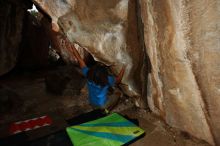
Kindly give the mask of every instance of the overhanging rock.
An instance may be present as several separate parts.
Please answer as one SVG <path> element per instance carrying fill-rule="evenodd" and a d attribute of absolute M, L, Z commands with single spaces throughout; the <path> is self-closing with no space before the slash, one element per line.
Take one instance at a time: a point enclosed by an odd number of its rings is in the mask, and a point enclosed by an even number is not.
<path fill-rule="evenodd" d="M 127 64 L 126 72 L 122 82 L 125 84 L 123 88 L 128 95 L 133 96 L 140 96 L 142 92 L 141 82 L 142 78 L 143 58 L 144 55 L 139 44 L 138 36 L 137 32 L 136 7 L 136 2 L 132 0 L 105 0 L 107 1 L 99 0 L 82 0 L 78 1 L 74 0 L 49 0 L 45 1 L 39 0 L 34 0 L 35 4 L 43 10 L 52 18 L 52 22 L 58 26 L 65 34 L 71 42 L 74 42 L 87 49 L 92 55 L 96 60 L 101 62 L 112 67 L 113 71 L 117 74 L 121 68 L 123 64 Z"/>

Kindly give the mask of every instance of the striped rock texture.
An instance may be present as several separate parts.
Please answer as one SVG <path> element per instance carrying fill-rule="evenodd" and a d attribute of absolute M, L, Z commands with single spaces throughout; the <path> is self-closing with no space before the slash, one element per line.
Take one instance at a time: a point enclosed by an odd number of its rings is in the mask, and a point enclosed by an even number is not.
<path fill-rule="evenodd" d="M 213 145 L 220 145 L 220 80 L 220 0 L 195 0 L 191 1 L 187 0 L 139 0 L 141 8 L 141 13 L 142 21 L 144 24 L 144 34 L 146 49 L 146 51 L 149 56 L 152 68 L 149 78 L 148 87 L 148 102 L 151 110 L 162 117 L 170 125 L 176 127 L 208 142 Z"/>

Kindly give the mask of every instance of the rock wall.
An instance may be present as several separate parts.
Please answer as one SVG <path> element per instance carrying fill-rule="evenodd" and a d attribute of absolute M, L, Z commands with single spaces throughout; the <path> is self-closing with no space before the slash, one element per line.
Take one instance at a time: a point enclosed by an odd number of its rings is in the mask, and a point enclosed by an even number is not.
<path fill-rule="evenodd" d="M 17 58 L 19 50 L 19 46 L 21 39 L 23 24 L 24 13 L 28 8 L 30 6 L 29 3 L 22 0 L 2 0 L 4 1 L 0 1 L 0 48 L 0 75 L 4 74 L 11 70 L 15 65 L 17 61 Z"/>
<path fill-rule="evenodd" d="M 163 118 L 166 122 L 172 126 L 180 129 L 208 142 L 213 145 L 220 145 L 220 132 L 219 115 L 220 111 L 219 90 L 220 81 L 219 78 L 220 34 L 219 29 L 220 1 L 216 0 L 196 0 L 192 1 L 186 0 L 117 0 L 82 0 L 78 1 L 74 0 L 49 0 L 45 1 L 39 0 L 33 0 L 35 4 L 47 13 L 52 18 L 52 22 L 67 36 L 70 41 L 79 44 L 92 54 L 95 59 L 108 65 L 112 65 L 113 71 L 118 72 L 123 64 L 128 64 L 126 74 L 123 80 L 125 92 L 131 96 L 143 96 L 139 103 L 147 103 L 152 111 Z M 143 24 L 144 45 L 141 41 L 142 39 L 141 32 L 142 26 L 139 22 L 137 15 L 141 16 Z M 147 89 L 147 102 L 145 98 L 144 94 Z M 150 66 L 146 69 L 147 62 L 150 62 Z M 66 54 L 69 54 L 67 49 Z"/>
<path fill-rule="evenodd" d="M 68 38 L 72 42 L 74 42 L 85 48 L 87 51 L 91 53 L 96 60 L 106 64 L 112 67 L 113 71 L 117 74 L 121 68 L 123 64 L 127 64 L 126 72 L 122 82 L 126 84 L 122 87 L 128 95 L 139 98 L 144 89 L 141 85 L 141 81 L 146 77 L 141 75 L 144 67 L 143 62 L 144 54 L 139 42 L 138 35 L 137 23 L 136 10 L 136 1 L 132 0 L 82 0 L 78 1 L 74 0 L 49 0 L 45 1 L 39 0 L 34 0 L 35 4 L 40 8 L 46 12 L 52 19 L 52 23 L 56 24 L 60 29 Z M 143 103 L 143 107 L 145 102 L 138 102 Z"/>
<path fill-rule="evenodd" d="M 22 34 L 22 39 L 20 45 L 18 60 L 17 65 L 18 67 L 27 68 L 32 68 L 43 67 L 48 66 L 49 46 L 50 46 L 51 38 L 47 35 L 45 26 L 42 25 L 44 20 L 42 17 L 42 21 L 39 17 L 39 20 L 34 16 L 28 12 L 26 12 L 25 15 L 25 22 L 23 23 L 23 27 L 25 28 L 24 32 Z M 49 21 L 48 24 L 49 26 Z"/>
<path fill-rule="evenodd" d="M 192 1 L 184 0 L 180 0 L 176 1 L 172 0 L 139 0 L 141 9 L 142 22 L 144 23 L 144 32 L 146 51 L 149 56 L 152 67 L 149 77 L 148 88 L 148 103 L 152 111 L 164 118 L 167 123 L 184 131 L 186 131 L 199 138 L 207 141 L 211 144 L 220 145 L 220 125 L 219 121 L 220 107 L 219 95 L 220 75 L 219 61 L 220 55 L 220 1 L 216 0 L 196 0 Z"/>

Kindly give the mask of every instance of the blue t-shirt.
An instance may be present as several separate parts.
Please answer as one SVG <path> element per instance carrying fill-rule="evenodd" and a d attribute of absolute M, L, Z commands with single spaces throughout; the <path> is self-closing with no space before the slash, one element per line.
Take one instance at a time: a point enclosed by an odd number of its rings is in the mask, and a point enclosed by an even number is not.
<path fill-rule="evenodd" d="M 107 94 L 109 87 L 114 85 L 115 83 L 115 77 L 113 76 L 108 76 L 108 84 L 103 87 L 100 87 L 102 86 L 96 84 L 93 82 L 87 80 L 87 84 L 89 93 L 89 101 L 92 105 L 100 107 L 102 107 L 106 104 L 107 100 Z M 82 72 L 84 76 L 87 76 L 87 74 L 89 70 L 89 68 L 88 67 L 84 67 L 83 69 L 82 67 Z"/>

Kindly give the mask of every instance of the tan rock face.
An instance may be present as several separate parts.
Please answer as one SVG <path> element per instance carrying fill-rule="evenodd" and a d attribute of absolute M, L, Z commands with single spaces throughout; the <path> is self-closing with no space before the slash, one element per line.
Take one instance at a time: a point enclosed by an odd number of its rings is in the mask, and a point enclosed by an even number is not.
<path fill-rule="evenodd" d="M 68 38 L 72 42 L 74 42 L 87 49 L 93 56 L 97 60 L 109 65 L 116 65 L 112 67 L 115 72 L 118 72 L 123 64 L 128 64 L 126 74 L 123 80 L 128 86 L 124 87 L 126 93 L 131 96 L 142 95 L 147 88 L 148 93 L 147 98 L 147 102 L 151 110 L 162 117 L 169 124 L 189 133 L 210 143 L 220 145 L 219 139 L 220 133 L 219 115 L 220 111 L 219 90 L 220 81 L 219 77 L 220 37 L 219 26 L 220 4 L 220 0 L 196 0 L 192 1 L 186 0 L 139 0 L 142 21 L 144 25 L 144 41 L 146 48 L 143 52 L 138 33 L 136 1 L 130 0 L 82 0 L 78 1 L 74 0 L 34 0 L 36 4 L 51 16 L 52 20 Z M 144 54 L 147 53 L 151 64 L 151 69 L 148 78 L 148 82 L 145 80 L 148 74 L 145 67 L 147 55 Z M 69 55 L 68 49 L 65 54 Z M 145 96 L 140 103 L 143 103 Z"/>
<path fill-rule="evenodd" d="M 137 31 L 136 8 L 135 9 L 136 2 L 132 0 L 86 0 L 82 0 L 78 1 L 74 0 L 65 0 L 61 1 L 57 0 L 49 0 L 45 1 L 39 0 L 34 0 L 37 5 L 42 8 L 45 12 L 51 16 L 53 23 L 57 22 L 61 31 L 63 31 L 71 42 L 74 42 L 87 49 L 87 51 L 91 53 L 96 60 L 111 66 L 116 73 L 118 73 L 124 63 L 127 65 L 126 73 L 122 81 L 129 86 L 123 86 L 127 94 L 134 96 L 139 96 L 142 91 L 142 88 L 140 82 L 141 78 L 141 69 L 143 65 L 142 61 L 143 59 L 143 54 L 140 48 L 139 43 Z"/>
<path fill-rule="evenodd" d="M 149 85 L 150 89 L 148 95 L 148 102 L 152 111 L 163 117 L 168 124 L 188 132 L 197 137 L 205 140 L 214 145 L 213 136 L 214 136 L 216 144 L 220 146 L 220 125 L 219 120 L 220 106 L 219 95 L 220 93 L 218 88 L 220 82 L 219 78 L 220 72 L 219 68 L 220 48 L 220 32 L 219 28 L 220 20 L 220 4 L 218 0 L 199 0 L 193 1 L 181 0 L 177 1 L 165 0 L 140 0 L 142 18 L 144 25 L 144 29 L 146 49 L 152 65 L 152 71 L 149 78 Z"/>
<path fill-rule="evenodd" d="M 220 94 L 220 36 L 220 0 L 214 0 L 204 1 L 206 0 L 198 1 L 198 0 L 190 3 L 189 6 L 192 7 L 190 14 L 192 22 L 191 31 L 192 32 L 190 36 L 192 41 L 191 45 L 191 49 L 189 51 L 189 57 L 192 63 L 193 71 L 195 75 L 203 98 L 206 105 L 207 115 L 211 129 L 215 138 L 217 145 L 220 145 L 220 98 L 219 100 Z M 205 8 L 199 6 L 206 6 Z"/>

